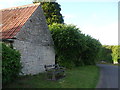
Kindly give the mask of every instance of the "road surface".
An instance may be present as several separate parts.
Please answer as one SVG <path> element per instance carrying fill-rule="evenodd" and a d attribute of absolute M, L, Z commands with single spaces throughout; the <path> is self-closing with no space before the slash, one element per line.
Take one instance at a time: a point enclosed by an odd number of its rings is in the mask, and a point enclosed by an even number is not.
<path fill-rule="evenodd" d="M 120 79 L 120 78 L 118 78 L 118 77 L 120 74 L 120 66 L 118 69 L 118 66 L 109 65 L 105 64 L 98 64 L 96 65 L 100 67 L 100 76 L 98 84 L 96 88 L 118 88 L 120 84 L 120 83 L 118 83 L 119 80 L 118 79 Z M 119 75 L 118 74 L 119 71 Z"/>

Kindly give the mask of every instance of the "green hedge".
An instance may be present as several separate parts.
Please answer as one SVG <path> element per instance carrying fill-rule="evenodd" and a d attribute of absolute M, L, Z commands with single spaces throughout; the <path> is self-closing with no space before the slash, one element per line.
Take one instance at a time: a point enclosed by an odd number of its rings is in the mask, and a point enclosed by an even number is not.
<path fill-rule="evenodd" d="M 99 55 L 100 57 L 100 61 L 104 61 L 110 63 L 114 62 L 112 60 L 112 50 L 108 48 L 107 49 L 104 45 L 101 49 L 101 51 Z"/>
<path fill-rule="evenodd" d="M 10 82 L 16 78 L 18 76 L 21 69 L 20 57 L 20 53 L 17 51 L 13 49 L 12 49 L 4 44 L 5 43 L 1 43 L 3 44 L 0 44 L 1 46 L 2 45 L 2 80 L 3 84 L 9 83 Z"/>
<path fill-rule="evenodd" d="M 86 35 L 82 33 L 81 32 L 77 27 L 73 25 L 59 24 L 54 23 L 53 25 L 49 25 L 49 28 L 51 32 L 53 39 L 55 47 L 56 55 L 56 63 L 58 63 L 67 67 L 71 68 L 75 66 L 86 65 L 95 64 L 96 61 L 98 57 L 98 53 L 99 53 L 101 47 L 102 47 L 101 43 L 97 40 L 88 35 Z"/>

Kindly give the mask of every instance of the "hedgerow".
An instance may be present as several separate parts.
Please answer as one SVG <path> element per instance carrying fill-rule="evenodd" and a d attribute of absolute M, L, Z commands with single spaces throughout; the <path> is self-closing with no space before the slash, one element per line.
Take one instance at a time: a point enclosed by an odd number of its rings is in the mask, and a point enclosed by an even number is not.
<path fill-rule="evenodd" d="M 98 59 L 98 54 L 102 45 L 101 44 L 99 41 L 89 36 L 82 33 L 81 32 L 77 27 L 73 25 L 59 24 L 53 23 L 55 24 L 49 25 L 49 28 L 51 32 L 53 39 L 55 47 L 56 55 L 56 63 L 58 63 L 65 66 L 69 68 L 71 68 L 75 66 L 86 65 L 95 64 L 97 57 Z"/>
<path fill-rule="evenodd" d="M 112 59 L 112 50 L 108 48 L 107 49 L 104 45 L 101 49 L 101 50 L 99 54 L 100 57 L 99 57 L 101 61 L 104 61 L 108 63 L 112 63 L 113 62 Z"/>

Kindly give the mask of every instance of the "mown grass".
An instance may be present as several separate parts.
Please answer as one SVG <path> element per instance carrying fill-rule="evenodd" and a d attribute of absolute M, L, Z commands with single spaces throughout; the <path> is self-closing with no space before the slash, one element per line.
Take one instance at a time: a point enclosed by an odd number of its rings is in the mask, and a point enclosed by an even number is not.
<path fill-rule="evenodd" d="M 21 77 L 17 80 L 10 84 L 5 86 L 4 88 L 95 88 L 97 84 L 99 77 L 99 68 L 96 66 L 84 66 L 80 67 L 74 68 L 70 70 L 66 70 L 66 77 L 57 81 L 49 81 L 45 79 L 45 73 L 40 74 L 32 76 L 27 76 Z"/>
<path fill-rule="evenodd" d="M 100 64 L 105 64 L 109 65 L 120 66 L 120 63 L 116 64 L 105 62 L 107 63 L 97 63 Z"/>

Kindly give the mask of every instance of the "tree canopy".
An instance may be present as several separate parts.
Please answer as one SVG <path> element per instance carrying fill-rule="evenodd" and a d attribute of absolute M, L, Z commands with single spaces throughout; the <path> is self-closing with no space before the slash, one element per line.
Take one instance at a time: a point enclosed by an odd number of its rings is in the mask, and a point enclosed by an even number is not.
<path fill-rule="evenodd" d="M 60 4 L 59 4 L 56 2 L 44 2 L 44 0 L 34 0 L 33 3 L 37 3 L 40 2 L 44 12 L 44 14 L 46 18 L 47 24 L 49 25 L 53 23 L 64 23 L 64 20 L 62 14 L 60 13 L 61 9 Z"/>
<path fill-rule="evenodd" d="M 104 45 L 104 47 L 111 50 L 113 52 L 111 54 L 113 63 L 118 63 L 120 59 L 120 45 Z"/>
<path fill-rule="evenodd" d="M 74 66 L 87 65 L 95 64 L 96 60 L 98 57 L 99 52 L 101 47 L 102 47 L 101 43 L 97 40 L 93 38 L 88 35 L 86 35 L 82 33 L 81 32 L 76 26 L 72 25 L 63 24 L 59 24 L 53 23 L 55 24 L 49 25 L 49 26 L 55 46 L 56 56 L 56 62 L 65 66 L 69 68 Z"/>

